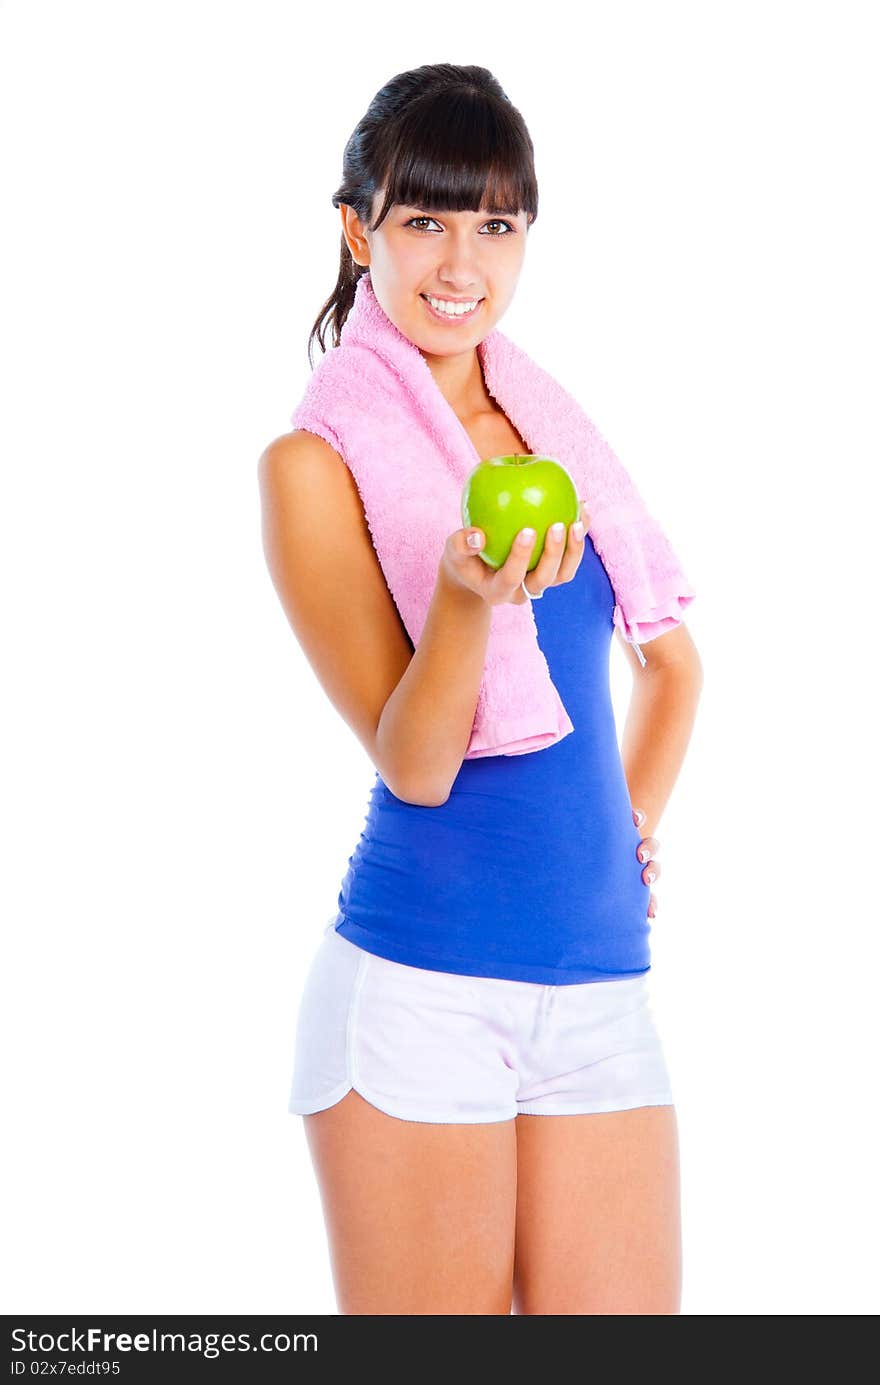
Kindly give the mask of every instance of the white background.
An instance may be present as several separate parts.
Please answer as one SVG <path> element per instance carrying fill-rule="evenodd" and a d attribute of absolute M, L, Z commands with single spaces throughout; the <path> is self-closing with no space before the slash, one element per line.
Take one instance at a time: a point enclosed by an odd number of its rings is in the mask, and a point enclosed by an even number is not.
<path fill-rule="evenodd" d="M 305 390 L 307 332 L 336 279 L 341 222 L 331 203 L 345 142 L 376 90 L 401 70 L 439 60 L 489 66 L 526 119 L 535 145 L 541 202 L 518 292 L 501 328 L 578 395 L 666 530 L 698 594 L 686 618 L 703 660 L 706 684 L 688 756 L 662 823 L 651 985 L 678 1102 L 684 1204 L 685 1314 L 861 1314 L 876 1313 L 877 897 L 877 384 L 876 47 L 869 40 L 870 4 L 652 4 L 320 7 L 306 17 L 294 3 L 32 3 L 0 6 L 2 352 L 3 786 L 5 1312 L 336 1312 L 321 1209 L 300 1118 L 286 1113 L 298 995 L 362 826 L 374 767 L 323 692 L 286 622 L 262 557 L 256 463 Z M 611 677 L 621 727 L 631 675 L 615 642 Z"/>

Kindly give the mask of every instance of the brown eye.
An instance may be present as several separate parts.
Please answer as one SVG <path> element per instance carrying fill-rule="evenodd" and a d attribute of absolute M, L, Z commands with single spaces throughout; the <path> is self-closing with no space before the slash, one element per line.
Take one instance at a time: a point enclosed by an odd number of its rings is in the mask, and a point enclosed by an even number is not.
<path fill-rule="evenodd" d="M 504 220 L 498 219 L 494 219 L 486 224 L 487 226 L 506 227 L 506 231 L 502 233 L 493 233 L 490 238 L 502 238 L 508 234 L 515 234 L 515 228 L 509 223 Z M 434 234 L 429 232 L 426 227 L 417 225 L 418 222 L 433 222 L 434 218 L 426 216 L 418 216 L 409 219 L 405 224 L 407 228 L 411 227 L 420 233 Z"/>

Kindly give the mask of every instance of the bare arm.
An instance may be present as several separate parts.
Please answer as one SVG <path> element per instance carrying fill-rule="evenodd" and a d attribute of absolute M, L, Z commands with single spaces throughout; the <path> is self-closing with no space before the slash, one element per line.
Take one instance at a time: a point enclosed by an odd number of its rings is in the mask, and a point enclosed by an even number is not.
<path fill-rule="evenodd" d="M 317 435 L 299 430 L 281 436 L 267 447 L 259 461 L 264 549 L 270 573 L 289 621 L 322 686 L 345 721 L 357 735 L 390 790 L 405 802 L 434 807 L 445 801 L 466 752 L 482 677 L 491 613 L 488 603 L 440 571 L 418 649 L 414 650 L 389 591 L 371 539 L 355 481 L 340 455 Z"/>
<path fill-rule="evenodd" d="M 378 729 L 379 754 L 396 759 L 408 781 L 419 783 L 420 801 L 426 806 L 438 806 L 445 802 L 467 751 L 482 679 L 492 609 L 476 594 L 450 579 L 441 565 L 423 632 L 409 665 L 384 707 Z"/>
<path fill-rule="evenodd" d="M 638 830 L 643 838 L 653 836 L 680 772 L 691 736 L 703 683 L 702 664 L 687 627 L 683 623 L 641 646 L 648 662 L 643 670 L 633 648 L 616 632 L 633 670 L 633 692 L 624 727 L 621 754 L 632 806 L 643 810 L 647 817 Z"/>

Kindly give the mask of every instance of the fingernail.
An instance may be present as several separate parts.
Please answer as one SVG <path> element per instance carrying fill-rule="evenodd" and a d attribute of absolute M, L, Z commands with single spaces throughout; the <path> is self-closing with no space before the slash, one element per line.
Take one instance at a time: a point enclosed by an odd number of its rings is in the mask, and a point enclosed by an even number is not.
<path fill-rule="evenodd" d="M 644 862 L 648 859 L 649 855 L 648 851 L 641 848 L 638 852 L 638 857 L 641 862 Z"/>
<path fill-rule="evenodd" d="M 562 538 L 565 531 L 565 524 L 558 522 L 551 525 L 550 531 L 554 539 L 558 540 Z"/>
<path fill-rule="evenodd" d="M 581 521 L 577 521 L 571 526 L 576 539 L 581 540 L 584 534 L 584 526 Z"/>
<path fill-rule="evenodd" d="M 521 530 L 518 536 L 519 541 L 523 543 L 530 543 L 534 540 L 536 532 L 533 528 L 526 528 Z"/>
<path fill-rule="evenodd" d="M 649 871 L 645 878 L 647 883 L 653 883 L 656 878 L 654 871 Z"/>
<path fill-rule="evenodd" d="M 646 815 L 643 810 L 633 810 L 635 814 L 636 820 L 636 825 L 641 825 L 642 822 L 644 822 Z"/>
<path fill-rule="evenodd" d="M 468 535 L 467 540 L 468 545 L 474 548 L 480 547 L 482 543 L 482 535 L 479 533 L 473 533 Z"/>

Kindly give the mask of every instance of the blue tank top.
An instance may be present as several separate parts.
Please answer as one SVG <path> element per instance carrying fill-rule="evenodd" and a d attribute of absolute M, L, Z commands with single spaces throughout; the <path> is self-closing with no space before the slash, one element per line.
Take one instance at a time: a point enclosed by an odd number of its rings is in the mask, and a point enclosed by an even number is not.
<path fill-rule="evenodd" d="M 446 802 L 437 807 L 416 806 L 397 799 L 377 773 L 363 830 L 338 896 L 337 932 L 364 950 L 393 961 L 432 970 L 560 985 L 630 976 L 650 970 L 648 895 L 636 851 L 642 835 L 633 822 L 628 788 L 619 751 L 610 690 L 610 646 L 613 635 L 614 589 L 587 533 L 581 565 L 572 581 L 549 589 L 533 606 L 540 648 L 575 729 L 551 747 L 521 755 L 464 760 Z"/>

